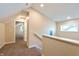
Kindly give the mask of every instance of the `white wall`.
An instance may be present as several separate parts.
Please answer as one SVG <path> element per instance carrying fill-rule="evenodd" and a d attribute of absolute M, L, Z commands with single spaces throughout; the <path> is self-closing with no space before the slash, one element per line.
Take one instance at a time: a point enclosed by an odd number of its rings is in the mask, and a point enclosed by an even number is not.
<path fill-rule="evenodd" d="M 6 40 L 5 38 L 6 44 L 10 43 L 14 43 L 15 42 L 14 38 L 15 40 L 14 33 L 14 19 L 11 15 L 10 17 L 8 17 L 4 19 L 5 27 L 5 36 Z"/>
<path fill-rule="evenodd" d="M 19 16 L 24 15 L 22 12 L 18 12 L 18 13 L 10 16 L 2 19 L 3 21 L 1 22 L 5 23 L 5 37 L 6 39 L 5 40 L 6 44 L 11 43 L 15 43 L 16 38 L 15 40 L 16 33 L 16 29 L 15 31 L 16 27 L 16 21 Z M 27 26 L 27 24 L 25 24 L 23 25 Z M 27 34 L 27 33 L 26 31 L 25 35 Z M 26 41 L 28 39 L 24 40 Z M 26 35 L 25 38 L 28 38 L 26 37 Z M 27 31 L 27 29 L 25 30 Z M 26 27 L 26 28 L 27 28 L 28 27 Z"/>
<path fill-rule="evenodd" d="M 55 33 L 55 22 L 54 22 L 50 19 L 42 14 L 36 10 L 32 9 L 30 9 L 30 14 L 29 27 L 29 34 L 30 32 L 29 37 L 29 47 L 33 47 L 31 46 L 35 47 L 34 46 L 41 49 L 42 47 L 42 41 L 38 39 L 38 38 L 34 36 L 33 32 L 34 32 L 40 35 L 41 36 L 44 34 L 48 34 L 49 29 L 50 30 L 53 30 L 54 35 Z"/>
<path fill-rule="evenodd" d="M 5 44 L 5 24 L 4 23 L 0 23 L 0 48 L 2 48 Z"/>
<path fill-rule="evenodd" d="M 72 39 L 79 40 L 79 31 L 77 32 L 66 32 L 60 31 L 60 24 L 63 23 L 67 22 L 65 23 L 69 22 L 67 23 L 74 22 L 78 24 L 78 31 L 79 29 L 79 19 L 74 19 L 69 21 L 57 22 L 56 24 L 57 28 L 56 26 L 57 31 L 56 29 L 56 35 L 62 37 L 68 38 Z"/>

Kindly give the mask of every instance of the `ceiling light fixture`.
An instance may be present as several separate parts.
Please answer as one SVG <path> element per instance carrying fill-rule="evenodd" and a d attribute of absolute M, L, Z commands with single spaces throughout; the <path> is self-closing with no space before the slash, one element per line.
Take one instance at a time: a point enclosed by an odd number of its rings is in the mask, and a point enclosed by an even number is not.
<path fill-rule="evenodd" d="M 44 4 L 40 4 L 40 7 L 44 7 Z"/>

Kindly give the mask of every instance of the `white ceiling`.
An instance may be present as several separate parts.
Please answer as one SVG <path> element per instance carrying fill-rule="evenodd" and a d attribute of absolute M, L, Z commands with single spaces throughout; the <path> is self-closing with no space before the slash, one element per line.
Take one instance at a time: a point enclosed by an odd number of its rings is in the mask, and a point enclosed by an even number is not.
<path fill-rule="evenodd" d="M 22 10 L 28 7 L 28 5 L 27 7 L 25 3 L 0 3 L 0 18 L 6 17 L 13 14 L 17 13 L 17 12 Z"/>
<path fill-rule="evenodd" d="M 69 3 L 71 4 L 65 3 L 66 4 L 62 3 L 64 4 L 60 3 L 46 3 L 45 2 L 44 7 L 40 7 L 40 3 L 34 3 L 33 2 L 32 7 L 39 11 L 43 14 L 47 16 L 51 19 L 57 21 L 67 20 L 66 17 L 69 16 L 73 19 L 74 18 L 79 18 L 79 3 L 73 3 L 75 4 Z M 25 3 L 3 3 L 1 4 L 0 2 L 0 18 L 3 18 L 16 13 L 19 11 L 24 9 L 30 6 L 30 3 L 27 7 Z"/>
<path fill-rule="evenodd" d="M 79 4 L 77 3 L 69 3 L 71 4 L 65 3 L 66 4 L 62 3 L 46 3 L 45 2 L 44 7 L 40 7 L 40 3 L 36 4 L 38 3 L 34 4 L 33 3 L 32 7 L 39 11 L 53 20 L 58 21 L 67 20 L 67 16 L 73 18 L 71 19 L 75 18 L 79 18 Z"/>

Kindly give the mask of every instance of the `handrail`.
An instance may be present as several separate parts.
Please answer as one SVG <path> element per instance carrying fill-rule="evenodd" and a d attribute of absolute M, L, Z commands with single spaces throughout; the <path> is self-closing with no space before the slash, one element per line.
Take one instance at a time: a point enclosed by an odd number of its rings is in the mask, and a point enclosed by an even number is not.
<path fill-rule="evenodd" d="M 40 34 L 34 33 L 35 36 L 41 40 L 42 38 L 42 36 L 38 35 Z"/>
<path fill-rule="evenodd" d="M 63 41 L 69 43 L 75 44 L 79 46 L 79 41 L 77 40 L 65 38 L 60 37 L 56 36 L 44 35 L 42 36 L 45 37 L 52 39 Z"/>

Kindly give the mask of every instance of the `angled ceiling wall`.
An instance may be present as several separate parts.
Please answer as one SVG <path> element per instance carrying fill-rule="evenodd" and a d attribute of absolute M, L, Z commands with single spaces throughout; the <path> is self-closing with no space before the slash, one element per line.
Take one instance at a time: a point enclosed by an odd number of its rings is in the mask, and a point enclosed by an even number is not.
<path fill-rule="evenodd" d="M 22 9 L 26 9 L 31 6 L 33 8 L 37 10 L 51 19 L 55 21 L 60 21 L 67 20 L 67 17 L 70 16 L 72 20 L 74 18 L 79 18 L 79 3 L 44 3 L 44 7 L 40 7 L 40 3 L 32 3 L 32 6 L 31 4 L 19 3 L 0 3 L 0 19 L 11 15 L 14 14 L 15 14 L 19 11 L 24 10 Z M 28 6 L 27 7 L 27 5 L 28 5 Z"/>
<path fill-rule="evenodd" d="M 71 19 L 75 18 L 79 18 L 79 3 L 44 3 L 44 7 L 40 7 L 40 3 L 35 3 L 37 4 L 33 4 L 32 7 L 39 11 L 53 20 L 58 21 L 68 20 L 67 19 L 67 17 L 70 17 Z"/>
<path fill-rule="evenodd" d="M 29 3 L 28 7 L 25 3 L 0 3 L 0 18 L 3 18 L 17 13 L 17 12 L 29 7 L 30 5 Z"/>

